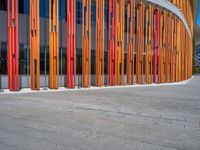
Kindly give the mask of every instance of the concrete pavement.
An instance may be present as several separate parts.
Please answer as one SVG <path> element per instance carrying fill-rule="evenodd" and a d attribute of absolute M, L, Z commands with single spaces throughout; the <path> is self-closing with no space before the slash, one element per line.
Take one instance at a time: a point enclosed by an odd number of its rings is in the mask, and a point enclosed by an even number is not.
<path fill-rule="evenodd" d="M 79 91 L 57 92 L 35 93 L 20 94 L 0 95 L 0 150 L 146 150 L 200 150 L 200 76 L 194 76 L 192 80 L 185 85 L 179 85 L 152 87 L 143 87 L 91 90 Z"/>

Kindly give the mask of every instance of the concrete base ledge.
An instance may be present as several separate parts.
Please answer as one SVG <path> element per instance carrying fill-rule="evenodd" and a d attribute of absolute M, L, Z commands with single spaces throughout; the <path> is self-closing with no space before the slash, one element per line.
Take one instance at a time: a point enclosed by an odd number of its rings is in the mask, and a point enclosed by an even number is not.
<path fill-rule="evenodd" d="M 137 84 L 129 85 L 113 86 L 104 86 L 100 87 L 92 86 L 88 88 L 78 87 L 78 86 L 73 89 L 69 89 L 64 87 L 59 87 L 58 89 L 54 90 L 47 88 L 42 88 L 39 90 L 35 90 L 37 91 L 32 90 L 29 88 L 24 88 L 17 92 L 9 91 L 8 89 L 2 90 L 4 91 L 0 93 L 0 95 L 3 94 L 18 94 L 35 93 L 52 92 L 59 92 L 76 91 L 93 90 L 111 89 L 115 89 L 119 88 L 117 89 L 124 88 L 129 88 L 146 87 L 151 87 L 168 86 L 175 86 L 184 85 L 188 83 L 193 77 L 193 75 L 191 79 L 190 77 L 190 79 L 178 82 L 168 83 L 162 83 L 158 84 L 154 83 L 150 84 Z"/>

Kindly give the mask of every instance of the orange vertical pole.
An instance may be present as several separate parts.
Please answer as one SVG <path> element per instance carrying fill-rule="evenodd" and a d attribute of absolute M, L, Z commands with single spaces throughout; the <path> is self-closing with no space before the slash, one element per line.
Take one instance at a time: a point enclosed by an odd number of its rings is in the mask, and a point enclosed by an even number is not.
<path fill-rule="evenodd" d="M 187 62 L 187 44 L 186 40 L 187 42 L 186 36 L 187 32 L 185 28 L 184 29 L 184 35 L 185 39 L 184 37 L 185 42 L 184 53 L 184 80 L 188 79 L 187 78 L 187 66 L 186 68 L 187 64 L 186 66 Z"/>
<path fill-rule="evenodd" d="M 174 41 L 173 37 L 174 39 L 173 34 L 173 27 L 174 29 L 173 20 L 173 14 L 171 14 L 170 17 L 170 23 L 171 21 L 170 25 L 171 23 L 170 29 L 170 33 L 169 31 L 170 35 L 170 42 L 169 40 L 170 44 L 170 52 L 169 50 L 170 54 L 170 58 L 169 56 L 170 62 L 170 82 L 174 81 L 173 80 L 173 41 Z"/>
<path fill-rule="evenodd" d="M 184 47 L 183 51 L 184 55 L 184 59 L 183 63 L 184 61 L 183 65 L 184 63 L 184 68 L 183 69 L 184 75 L 183 80 L 187 79 L 186 78 L 186 66 L 187 62 L 186 49 L 186 32 L 187 32 L 184 26 L 183 25 L 184 29 L 183 27 L 184 31 Z"/>
<path fill-rule="evenodd" d="M 169 82 L 172 82 L 172 56 L 173 42 L 173 22 L 172 17 L 173 17 L 171 13 L 170 12 L 169 19 L 169 24 L 170 22 L 169 27 Z"/>
<path fill-rule="evenodd" d="M 142 2 L 141 1 L 139 5 L 138 3 L 136 14 L 137 21 L 136 34 L 136 83 L 138 84 L 142 84 L 143 82 L 143 60 L 144 44 L 144 3 Z"/>
<path fill-rule="evenodd" d="M 103 86 L 104 84 L 104 1 L 102 0 L 96 0 L 96 86 Z"/>
<path fill-rule="evenodd" d="M 166 62 L 167 54 L 166 56 L 167 42 L 167 12 L 165 9 L 162 13 L 160 23 L 160 35 L 161 33 L 160 40 L 160 54 L 159 58 L 160 60 L 159 59 L 160 65 L 160 83 L 166 82 Z"/>
<path fill-rule="evenodd" d="M 188 70 L 187 66 L 188 62 L 188 47 L 187 36 L 187 32 L 186 30 L 185 37 L 185 81 L 187 78 Z"/>
<path fill-rule="evenodd" d="M 83 87 L 89 87 L 91 83 L 91 0 L 83 0 L 82 9 L 82 83 Z"/>
<path fill-rule="evenodd" d="M 178 18 L 177 20 L 177 47 L 176 62 L 176 81 L 180 81 L 180 43 L 181 45 L 180 40 L 180 22 Z"/>
<path fill-rule="evenodd" d="M 181 57 L 180 55 L 181 59 L 181 80 L 183 80 L 183 61 L 184 63 L 183 56 L 183 49 L 184 45 L 185 44 L 181 44 Z M 183 31 L 184 33 L 183 28 L 183 24 L 181 21 L 181 31 L 182 43 L 185 41 L 183 41 L 184 35 Z"/>
<path fill-rule="evenodd" d="M 119 85 L 123 85 L 124 83 L 124 0 L 120 0 L 116 1 L 116 31 L 117 37 L 116 44 L 117 46 L 116 51 L 117 49 L 116 58 L 116 84 Z"/>
<path fill-rule="evenodd" d="M 183 37 L 184 46 L 183 49 L 183 65 L 182 63 L 183 67 L 183 80 L 185 80 L 185 69 L 186 67 L 185 68 L 186 60 L 186 53 L 185 48 L 186 50 L 186 43 L 185 45 L 186 41 L 185 36 L 186 35 L 185 31 L 186 32 L 183 24 L 183 34 L 184 32 Z"/>
<path fill-rule="evenodd" d="M 152 84 L 152 69 L 153 61 L 152 63 L 153 55 L 153 7 L 149 5 L 149 6 L 146 7 L 146 30 L 145 34 L 146 32 L 145 38 L 146 38 L 145 42 L 146 56 L 146 66 L 145 70 L 146 74 L 146 83 L 150 84 L 151 82 Z"/>
<path fill-rule="evenodd" d="M 67 87 L 70 88 L 75 88 L 76 84 L 76 1 L 68 0 L 67 1 L 67 18 L 66 22 L 67 32 L 66 38 L 67 38 L 66 42 L 67 42 L 67 63 L 66 67 L 67 65 L 66 71 L 67 69 Z"/>
<path fill-rule="evenodd" d="M 40 86 L 40 26 L 39 9 L 39 0 L 30 0 L 30 69 L 31 85 L 31 89 L 34 90 L 39 90 Z"/>
<path fill-rule="evenodd" d="M 185 44 L 184 37 L 185 35 L 184 30 L 184 26 L 182 22 L 181 25 L 182 33 L 181 31 L 182 35 L 181 34 L 182 39 L 182 44 L 183 42 L 181 49 L 181 80 L 184 80 L 184 65 L 185 61 L 184 58 L 185 58 L 184 54 L 185 56 L 184 51 Z"/>
<path fill-rule="evenodd" d="M 170 18 L 170 14 L 168 11 L 166 23 L 167 27 L 166 35 L 167 33 L 166 38 L 167 42 L 166 47 L 166 82 L 170 82 L 170 39 L 171 41 L 170 33 L 170 29 L 171 23 Z"/>
<path fill-rule="evenodd" d="M 188 62 L 188 47 L 187 36 L 187 32 L 185 28 L 184 27 L 185 33 L 185 79 L 184 77 L 185 81 L 187 78 L 188 70 L 187 66 Z"/>
<path fill-rule="evenodd" d="M 59 72 L 59 50 L 58 52 L 59 44 L 59 38 L 58 33 L 59 35 L 58 15 L 58 0 L 49 0 L 49 44 L 50 48 L 49 55 L 49 64 L 50 68 L 48 69 L 50 70 L 49 75 L 49 88 L 53 89 L 57 89 L 58 88 Z"/>
<path fill-rule="evenodd" d="M 191 36 L 190 39 L 190 67 L 189 65 L 190 69 L 190 79 L 192 77 L 193 69 L 193 40 Z M 191 29 L 192 31 L 193 34 L 193 28 Z"/>
<path fill-rule="evenodd" d="M 173 20 L 173 27 L 174 25 L 173 30 L 173 56 L 172 60 L 173 66 L 173 82 L 177 81 L 176 80 L 176 59 L 177 45 L 177 29 L 176 22 L 176 18 L 174 15 Z"/>
<path fill-rule="evenodd" d="M 135 26 L 134 28 L 135 24 L 134 20 L 135 10 L 135 0 L 129 0 L 127 4 L 127 69 L 126 67 L 127 71 L 127 84 L 131 85 L 132 83 L 133 85 L 134 79 L 134 32 Z"/>
<path fill-rule="evenodd" d="M 17 91 L 19 90 L 19 86 L 18 75 L 19 74 L 18 69 L 18 0 L 8 0 L 8 86 L 9 90 L 13 91 Z"/>
<path fill-rule="evenodd" d="M 170 34 L 171 38 L 171 52 L 170 50 L 171 54 L 170 60 L 171 62 L 171 69 L 170 74 L 171 78 L 171 82 L 173 82 L 173 76 L 174 78 L 173 69 L 173 57 L 174 43 L 174 22 L 173 15 L 171 15 L 171 36 Z"/>

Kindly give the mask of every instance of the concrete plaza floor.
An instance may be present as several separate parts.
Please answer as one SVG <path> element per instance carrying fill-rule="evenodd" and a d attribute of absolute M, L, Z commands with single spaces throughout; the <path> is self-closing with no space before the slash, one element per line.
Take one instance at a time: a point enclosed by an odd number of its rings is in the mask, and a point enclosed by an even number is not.
<path fill-rule="evenodd" d="M 187 84 L 181 85 L 126 88 L 73 91 L 57 92 L 31 93 L 0 95 L 0 150 L 146 150 L 200 150 L 200 76 L 195 76 Z"/>

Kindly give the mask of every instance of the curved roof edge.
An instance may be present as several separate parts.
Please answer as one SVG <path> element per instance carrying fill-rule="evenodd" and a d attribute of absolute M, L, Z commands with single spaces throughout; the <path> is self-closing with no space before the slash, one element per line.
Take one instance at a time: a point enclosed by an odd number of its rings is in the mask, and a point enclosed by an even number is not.
<path fill-rule="evenodd" d="M 178 16 L 182 21 L 184 25 L 190 36 L 191 38 L 191 32 L 185 18 L 184 17 L 182 13 L 177 6 L 176 6 L 169 1 L 167 0 L 145 0 L 147 1 L 156 4 L 154 5 L 158 5 L 170 11 Z"/>

